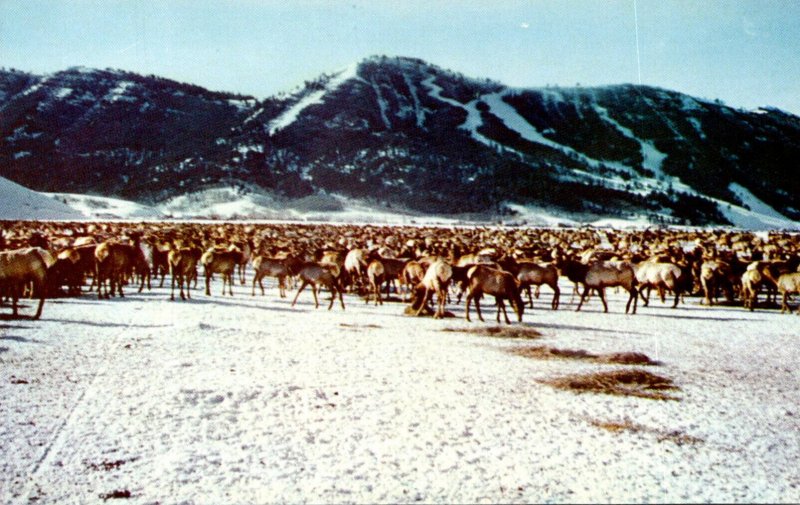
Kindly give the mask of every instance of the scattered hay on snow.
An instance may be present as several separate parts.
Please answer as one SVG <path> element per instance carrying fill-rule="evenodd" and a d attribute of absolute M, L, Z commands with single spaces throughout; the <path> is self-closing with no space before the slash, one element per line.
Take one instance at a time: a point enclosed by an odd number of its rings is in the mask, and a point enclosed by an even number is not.
<path fill-rule="evenodd" d="M 434 312 L 427 304 L 419 315 L 417 315 L 417 308 L 413 308 L 412 306 L 406 306 L 404 310 L 404 315 L 419 317 L 430 317 L 434 315 Z M 449 311 L 444 311 L 444 318 L 456 318 L 455 314 Z"/>
<path fill-rule="evenodd" d="M 583 360 L 600 363 L 619 364 L 646 365 L 657 365 L 659 362 L 652 360 L 645 354 L 633 352 L 626 352 L 597 355 L 583 350 L 560 349 L 544 346 L 536 346 L 534 347 L 520 347 L 509 349 L 510 353 L 520 356 L 537 359 L 570 359 Z"/>
<path fill-rule="evenodd" d="M 464 333 L 496 338 L 517 339 L 524 339 L 531 340 L 541 338 L 542 334 L 534 328 L 522 326 L 488 326 L 484 327 L 478 327 L 465 329 L 461 328 L 445 328 L 441 331 L 457 333 Z"/>
<path fill-rule="evenodd" d="M 596 419 L 588 419 L 589 423 L 594 426 L 614 433 L 628 432 L 633 433 L 646 433 L 655 435 L 659 442 L 669 441 L 674 443 L 679 446 L 699 444 L 705 441 L 701 438 L 695 437 L 687 434 L 680 430 L 667 431 L 649 427 L 633 422 L 627 418 L 623 421 L 603 421 Z"/>
<path fill-rule="evenodd" d="M 373 324 L 365 324 L 361 325 L 359 324 L 339 323 L 339 327 L 357 330 L 368 329 L 379 329 L 383 328 L 379 325 Z"/>
<path fill-rule="evenodd" d="M 667 390 L 679 390 L 678 386 L 674 386 L 672 380 L 643 370 L 634 369 L 630 370 L 618 370 L 566 376 L 540 380 L 539 382 L 561 389 L 577 392 L 591 392 L 624 396 L 630 396 L 661 400 L 679 400 L 679 398 L 663 393 Z"/>

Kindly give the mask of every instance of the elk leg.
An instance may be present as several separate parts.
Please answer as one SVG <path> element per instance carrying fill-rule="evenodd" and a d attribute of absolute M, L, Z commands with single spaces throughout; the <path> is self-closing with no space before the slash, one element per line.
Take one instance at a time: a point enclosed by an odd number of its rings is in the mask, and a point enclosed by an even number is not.
<path fill-rule="evenodd" d="M 580 310 L 589 292 L 589 287 L 585 286 L 578 305 L 575 312 L 580 311 Z M 575 288 L 576 290 L 577 288 L 577 283 Z"/>
<path fill-rule="evenodd" d="M 317 292 L 317 285 L 314 283 L 311 284 L 312 288 L 312 292 L 315 303 L 315 308 L 318 308 L 319 306 Z"/>
<path fill-rule="evenodd" d="M 645 294 L 644 290 L 639 290 L 639 295 L 642 299 L 644 306 L 649 306 L 649 299 L 651 291 L 651 288 L 648 284 L 647 289 L 647 294 Z"/>
<path fill-rule="evenodd" d="M 428 301 L 429 295 L 429 289 L 425 286 L 423 295 L 420 302 L 420 305 L 416 313 L 416 316 L 419 316 L 422 312 L 426 306 Z"/>
<path fill-rule="evenodd" d="M 480 304 L 480 300 L 481 296 L 476 296 L 474 300 L 475 300 L 475 305 L 476 311 L 481 322 L 484 322 L 484 320 L 481 313 Z"/>
<path fill-rule="evenodd" d="M 16 318 L 18 315 L 19 284 L 15 282 L 11 287 L 12 295 L 12 317 Z"/>
<path fill-rule="evenodd" d="M 297 292 L 295 296 L 291 306 L 294 307 L 301 291 L 305 288 L 308 283 L 304 279 L 301 283 L 300 287 Z"/>
<path fill-rule="evenodd" d="M 41 316 L 45 299 L 45 295 L 46 287 L 45 283 L 43 281 L 36 284 L 39 292 L 39 301 L 36 313 L 33 317 L 34 320 L 38 320 Z"/>
<path fill-rule="evenodd" d="M 550 286 L 553 288 L 554 293 L 552 303 L 551 305 L 553 310 L 557 310 L 559 306 L 560 298 L 560 289 L 556 283 L 554 286 Z"/>
<path fill-rule="evenodd" d="M 631 286 L 630 295 L 628 303 L 626 306 L 626 314 L 628 311 L 628 306 L 633 303 L 631 314 L 636 314 L 637 304 L 638 298 L 637 289 L 635 286 Z"/>
<path fill-rule="evenodd" d="M 434 317 L 439 319 L 444 318 L 445 308 L 447 301 L 448 296 L 447 294 L 447 290 L 443 291 L 438 291 L 437 294 L 438 304 L 437 311 Z"/>
<path fill-rule="evenodd" d="M 333 285 L 329 286 L 329 289 L 331 293 L 330 304 L 329 302 L 328 310 L 331 310 L 336 298 L 336 289 Z"/>
<path fill-rule="evenodd" d="M 604 308 L 604 312 L 607 313 L 608 311 L 607 303 L 605 297 L 605 292 L 603 287 L 597 289 L 600 298 Z"/>

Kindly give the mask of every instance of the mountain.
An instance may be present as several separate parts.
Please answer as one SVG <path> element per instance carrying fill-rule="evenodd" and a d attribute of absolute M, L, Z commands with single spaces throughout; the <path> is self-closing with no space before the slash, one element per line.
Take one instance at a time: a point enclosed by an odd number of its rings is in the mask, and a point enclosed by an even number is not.
<path fill-rule="evenodd" d="M 262 100 L 231 93 L 214 92 L 188 84 L 116 70 L 71 69 L 42 77 L 13 70 L 0 71 L 0 175 L 41 191 L 102 194 L 153 204 L 216 188 L 263 192 L 285 200 L 330 194 L 368 201 L 379 207 L 440 214 L 477 213 L 506 217 L 524 205 L 609 217 L 643 217 L 655 223 L 731 224 L 731 208 L 755 206 L 778 219 L 800 220 L 800 118 L 775 109 L 745 111 L 655 87 L 626 85 L 588 88 L 512 88 L 490 80 L 469 78 L 417 59 L 372 57 L 333 74 L 324 74 L 293 91 Z"/>

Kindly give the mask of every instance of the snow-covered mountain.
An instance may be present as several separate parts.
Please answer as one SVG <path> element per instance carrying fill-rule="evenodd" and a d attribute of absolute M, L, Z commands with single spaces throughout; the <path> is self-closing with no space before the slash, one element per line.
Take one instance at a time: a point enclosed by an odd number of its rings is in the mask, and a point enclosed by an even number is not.
<path fill-rule="evenodd" d="M 490 80 L 471 79 L 417 59 L 374 57 L 314 80 L 291 92 L 262 100 L 120 71 L 73 69 L 46 76 L 35 76 L 16 71 L 0 72 L 0 174 L 38 190 L 116 196 L 156 205 L 193 199 L 192 195 L 220 191 L 282 201 L 311 197 L 360 199 L 377 208 L 440 214 L 478 213 L 508 218 L 523 209 L 536 208 L 593 219 L 608 217 L 663 223 L 736 224 L 753 212 L 787 224 L 800 219 L 800 180 L 797 161 L 800 157 L 800 118 L 774 109 L 744 111 L 659 88 L 627 85 L 593 88 L 511 88 Z"/>

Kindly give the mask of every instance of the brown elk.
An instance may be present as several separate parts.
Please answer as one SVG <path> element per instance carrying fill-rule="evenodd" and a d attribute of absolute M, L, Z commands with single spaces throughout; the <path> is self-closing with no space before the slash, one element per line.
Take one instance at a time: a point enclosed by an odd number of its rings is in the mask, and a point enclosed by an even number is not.
<path fill-rule="evenodd" d="M 583 283 L 585 287 L 576 311 L 580 311 L 582 306 L 592 289 L 598 293 L 604 308 L 604 312 L 608 312 L 608 308 L 605 296 L 605 288 L 619 286 L 624 288 L 629 293 L 629 297 L 626 307 L 626 314 L 630 311 L 635 315 L 638 297 L 636 276 L 630 263 L 624 262 L 597 262 L 589 266 L 583 279 Z"/>
<path fill-rule="evenodd" d="M 169 270 L 168 254 L 170 250 L 169 244 L 155 239 L 151 237 L 148 241 L 152 251 L 151 275 L 155 276 L 156 278 L 160 275 L 161 278 L 159 287 L 163 287 L 166 274 Z"/>
<path fill-rule="evenodd" d="M 292 303 L 292 307 L 294 307 L 300 294 L 307 285 L 311 285 L 316 309 L 319 305 L 317 293 L 319 285 L 327 287 L 331 293 L 331 297 L 328 310 L 331 310 L 336 297 L 338 295 L 342 309 L 345 309 L 342 293 L 343 290 L 339 280 L 340 271 L 338 266 L 334 264 L 312 263 L 306 263 L 300 269 L 298 273 L 301 283 Z"/>
<path fill-rule="evenodd" d="M 260 286 L 262 297 L 265 293 L 264 287 L 262 281 L 265 276 L 274 277 L 278 279 L 279 296 L 285 299 L 286 279 L 291 275 L 289 267 L 284 259 L 269 258 L 264 256 L 256 256 L 253 260 L 254 275 L 252 283 L 252 295 L 255 296 L 256 290 L 256 282 Z"/>
<path fill-rule="evenodd" d="M 96 268 L 96 276 L 98 288 L 98 297 L 107 299 L 116 294 L 124 298 L 123 286 L 128 275 L 141 254 L 138 244 L 138 237 L 133 244 L 125 244 L 111 240 L 102 243 L 96 246 L 94 253 Z M 142 277 L 140 292 L 143 287 L 145 277 Z"/>
<path fill-rule="evenodd" d="M 42 313 L 47 288 L 46 281 L 48 268 L 55 263 L 55 259 L 44 249 L 37 247 L 0 252 L 0 287 L 4 287 L 10 290 L 12 301 L 12 317 L 18 317 L 18 302 L 22 288 L 29 283 L 33 283 L 34 291 L 40 297 L 36 312 L 32 319 L 39 319 Z"/>
<path fill-rule="evenodd" d="M 513 274 L 520 283 L 520 288 L 526 290 L 529 302 L 530 308 L 533 309 L 533 304 L 531 292 L 531 286 L 537 286 L 537 299 L 538 297 L 538 288 L 543 284 L 549 286 L 554 293 L 551 302 L 551 310 L 558 310 L 560 299 L 560 289 L 558 285 L 559 275 L 559 269 L 553 264 L 541 264 L 531 261 L 522 261 L 518 262 L 509 257 L 500 261 L 500 266 L 505 270 Z"/>
<path fill-rule="evenodd" d="M 405 265 L 401 274 L 401 284 L 407 287 L 406 292 L 409 298 L 413 288 L 421 282 L 425 274 L 425 270 L 421 264 L 415 260 L 411 260 Z M 404 301 L 408 301 L 405 298 Z"/>
<path fill-rule="evenodd" d="M 637 264 L 634 268 L 638 285 L 639 292 L 645 306 L 649 306 L 649 297 L 650 293 L 653 288 L 657 289 L 662 303 L 665 301 L 665 289 L 674 293 L 675 297 L 672 307 L 676 308 L 680 300 L 680 295 L 692 285 L 688 277 L 691 275 L 689 269 L 684 270 L 677 265 L 670 262 L 663 262 L 648 260 Z M 647 295 L 644 294 L 644 288 L 647 288 Z"/>
<path fill-rule="evenodd" d="M 369 302 L 370 294 L 374 295 L 376 305 L 383 304 L 381 293 L 381 286 L 384 281 L 386 272 L 383 263 L 376 259 L 370 261 L 367 267 L 367 275 L 370 291 L 365 298 L 367 304 Z"/>
<path fill-rule="evenodd" d="M 497 309 L 496 322 L 500 323 L 500 313 L 502 309 L 506 323 L 511 324 L 505 308 L 504 300 L 508 299 L 521 323 L 525 306 L 521 296 L 520 284 L 511 273 L 480 265 L 471 268 L 468 274 L 469 280 L 469 290 L 466 300 L 466 320 L 470 321 L 469 313 L 472 300 L 474 300 L 477 313 L 480 320 L 484 321 L 480 308 L 480 300 L 485 293 L 495 297 Z"/>
<path fill-rule="evenodd" d="M 742 276 L 741 279 L 741 295 L 743 306 L 751 311 L 753 311 L 757 303 L 757 299 L 760 288 L 764 281 L 764 279 L 759 269 L 754 267 L 755 268 L 748 268 Z"/>
<path fill-rule="evenodd" d="M 236 249 L 228 249 L 210 248 L 201 256 L 200 261 L 204 268 L 205 283 L 206 289 L 205 294 L 211 296 L 210 285 L 211 279 L 214 273 L 221 274 L 223 281 L 222 294 L 225 295 L 225 287 L 227 284 L 229 294 L 233 297 L 232 286 L 234 281 L 233 277 L 234 271 L 240 260 L 241 252 Z"/>
<path fill-rule="evenodd" d="M 176 281 L 179 285 L 180 291 L 180 296 L 182 300 L 191 299 L 189 283 L 197 276 L 196 268 L 198 257 L 195 249 L 190 247 L 183 247 L 179 248 L 174 248 L 170 250 L 167 257 L 170 270 L 171 282 L 171 293 L 170 300 L 174 300 L 174 293 Z M 184 285 L 186 288 L 184 294 Z"/>
<path fill-rule="evenodd" d="M 246 280 L 245 274 L 247 265 L 251 259 L 253 251 L 253 244 L 252 240 L 248 238 L 248 239 L 239 241 L 232 245 L 228 250 L 237 250 L 241 253 L 238 258 L 236 267 L 241 286 L 245 284 Z"/>
<path fill-rule="evenodd" d="M 800 294 L 800 272 L 793 272 L 791 273 L 782 274 L 778 279 L 777 285 L 778 290 L 782 297 L 782 301 L 781 312 L 792 312 L 788 304 L 788 299 L 791 294 Z M 800 314 L 800 306 L 798 306 L 796 314 Z"/>
<path fill-rule="evenodd" d="M 351 282 L 350 285 L 352 290 L 357 290 L 360 284 L 362 284 L 365 277 L 368 264 L 368 254 L 364 249 L 356 248 L 348 251 L 344 259 L 343 267 Z"/>
<path fill-rule="evenodd" d="M 48 290 L 49 296 L 58 296 L 63 294 L 62 286 L 67 285 L 67 296 L 73 296 L 80 295 L 84 277 L 83 273 L 79 268 L 79 264 L 81 256 L 79 252 L 73 248 L 67 248 L 58 253 L 54 263 L 48 270 Z"/>
<path fill-rule="evenodd" d="M 437 309 L 434 314 L 434 318 L 443 318 L 445 314 L 445 307 L 448 289 L 451 281 L 453 272 L 451 267 L 446 261 L 439 259 L 430 264 L 425 273 L 422 280 L 416 289 L 418 297 L 415 303 L 420 303 L 415 315 L 420 315 L 435 292 L 437 298 Z"/>

